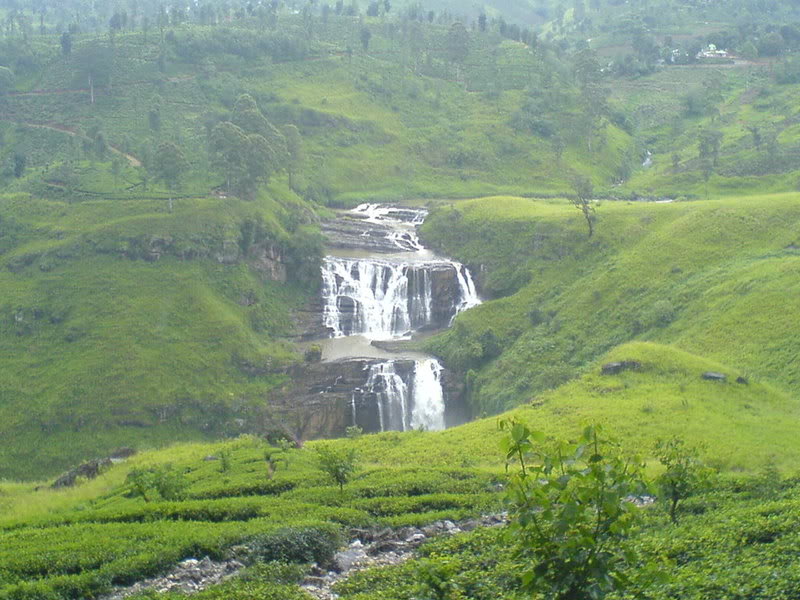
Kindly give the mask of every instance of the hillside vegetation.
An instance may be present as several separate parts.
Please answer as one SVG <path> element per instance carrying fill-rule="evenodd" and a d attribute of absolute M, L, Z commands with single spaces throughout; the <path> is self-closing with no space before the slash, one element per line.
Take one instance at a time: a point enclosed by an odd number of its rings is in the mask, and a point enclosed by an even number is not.
<path fill-rule="evenodd" d="M 633 339 L 664 343 L 726 364 L 753 381 L 768 383 L 795 397 L 798 382 L 796 324 L 799 316 L 787 299 L 797 287 L 798 250 L 797 225 L 799 216 L 797 194 L 669 204 L 608 202 L 598 207 L 596 234 L 589 239 L 581 213 L 562 202 L 545 202 L 516 198 L 489 198 L 445 206 L 433 212 L 423 228 L 428 240 L 477 269 L 486 295 L 498 298 L 458 317 L 455 326 L 427 344 L 450 364 L 468 373 L 472 403 L 477 411 L 496 412 L 534 398 L 542 390 L 559 386 L 608 350 Z"/>

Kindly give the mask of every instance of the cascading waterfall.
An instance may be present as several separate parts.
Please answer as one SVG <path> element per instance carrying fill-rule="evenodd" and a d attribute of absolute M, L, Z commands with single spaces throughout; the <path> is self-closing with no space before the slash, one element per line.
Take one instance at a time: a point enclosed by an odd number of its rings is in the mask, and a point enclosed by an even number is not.
<path fill-rule="evenodd" d="M 478 296 L 475 285 L 470 272 L 466 267 L 457 263 L 453 263 L 456 269 L 461 298 L 461 302 L 451 320 L 451 325 L 453 320 L 458 313 L 469 308 L 479 305 L 481 302 Z"/>
<path fill-rule="evenodd" d="M 372 339 L 389 339 L 407 336 L 411 331 L 434 325 L 450 324 L 456 314 L 480 303 L 469 271 L 462 265 L 449 261 L 412 263 L 373 259 L 353 259 L 334 257 L 325 257 L 322 269 L 324 310 L 322 323 L 332 331 L 333 338 L 359 334 Z M 454 297 L 450 298 L 451 306 L 443 308 L 447 313 L 443 323 L 434 322 L 434 303 L 442 301 L 434 296 L 432 281 L 434 272 L 444 273 L 443 280 L 451 279 L 450 292 Z"/>
<path fill-rule="evenodd" d="M 457 314 L 480 303 L 471 273 L 463 264 L 444 259 L 430 260 L 416 233 L 416 228 L 427 217 L 427 210 L 364 203 L 352 211 L 353 215 L 374 226 L 360 234 L 365 237 L 382 236 L 411 258 L 345 258 L 330 255 L 324 259 L 322 269 L 323 322 L 334 337 L 361 335 L 373 340 L 399 339 L 424 328 L 449 327 Z M 435 358 L 413 360 L 395 359 L 372 362 L 366 367 L 364 384 L 353 391 L 350 404 L 351 423 L 371 431 L 405 430 L 413 429 L 440 430 L 445 428 L 445 395 L 442 383 L 443 367 Z M 365 248 L 373 247 L 365 241 Z"/>
<path fill-rule="evenodd" d="M 404 431 L 408 422 L 409 400 L 408 385 L 396 371 L 394 362 L 388 361 L 370 366 L 366 389 L 376 394 L 380 431 L 395 430 Z"/>
<path fill-rule="evenodd" d="M 386 361 L 369 365 L 365 386 L 354 390 L 351 401 L 351 420 L 354 425 L 358 424 L 359 405 L 365 402 L 374 407 L 373 418 L 377 420 L 376 424 L 379 431 L 406 431 L 411 429 L 440 430 L 445 427 L 445 405 L 441 379 L 443 368 L 436 359 L 415 360 L 413 371 L 402 374 L 397 371 L 395 361 Z"/>
<path fill-rule="evenodd" d="M 436 358 L 416 361 L 414 374 L 411 426 L 414 429 L 422 428 L 426 430 L 442 430 L 445 426 L 444 416 L 445 408 L 443 389 L 441 380 L 443 368 Z"/>
<path fill-rule="evenodd" d="M 374 339 L 389 339 L 406 335 L 412 330 L 429 325 L 432 311 L 432 294 L 430 270 L 423 267 L 370 259 L 349 259 L 326 257 L 322 267 L 324 305 L 323 322 L 333 333 L 334 337 L 361 334 Z"/>

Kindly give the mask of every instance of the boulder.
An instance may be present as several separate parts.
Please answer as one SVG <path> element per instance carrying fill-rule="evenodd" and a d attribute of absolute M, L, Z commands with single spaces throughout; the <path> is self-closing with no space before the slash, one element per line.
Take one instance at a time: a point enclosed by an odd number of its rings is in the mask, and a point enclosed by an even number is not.
<path fill-rule="evenodd" d="M 94 479 L 100 474 L 102 470 L 111 465 L 113 461 L 111 458 L 104 458 L 100 459 L 95 459 L 82 463 L 77 467 L 63 474 L 50 486 L 55 489 L 74 486 L 79 477 L 87 479 Z"/>
<path fill-rule="evenodd" d="M 633 360 L 628 360 L 624 361 L 621 361 L 604 364 L 601 368 L 601 375 L 612 375 L 617 374 L 626 370 L 637 370 L 641 368 L 641 363 Z"/>
<path fill-rule="evenodd" d="M 702 379 L 711 381 L 715 381 L 722 382 L 726 381 L 727 377 L 726 375 L 718 372 L 713 372 L 709 371 L 702 374 Z"/>

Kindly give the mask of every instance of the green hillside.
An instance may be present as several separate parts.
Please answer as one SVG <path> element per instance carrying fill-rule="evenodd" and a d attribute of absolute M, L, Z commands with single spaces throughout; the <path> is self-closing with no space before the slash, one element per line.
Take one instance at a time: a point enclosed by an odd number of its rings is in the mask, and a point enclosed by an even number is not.
<path fill-rule="evenodd" d="M 597 208 L 596 234 L 588 239 L 582 215 L 564 202 L 545 202 L 514 198 L 488 198 L 444 207 L 434 212 L 424 226 L 427 240 L 487 274 L 482 278 L 486 295 L 499 297 L 457 318 L 455 327 L 427 344 L 448 363 L 469 372 L 472 402 L 477 411 L 495 412 L 535 398 L 540 391 L 561 385 L 608 350 L 633 339 L 664 343 L 728 365 L 754 381 L 769 383 L 795 397 L 798 379 L 795 305 L 787 301 L 796 287 L 798 202 L 796 194 L 668 204 L 607 202 Z"/>
<path fill-rule="evenodd" d="M 800 334 L 800 10 L 792 1 L 656 2 L 489 0 L 253 2 L 211 0 L 195 3 L 8 0 L 0 3 L 0 600 L 105 600 L 115 590 L 168 574 L 185 558 L 221 565 L 233 575 L 191 596 L 199 600 L 311 600 L 310 586 L 327 586 L 337 550 L 365 548 L 381 566 L 345 573 L 330 591 L 341 600 L 796 600 L 800 586 Z M 456 316 L 449 327 L 386 346 L 427 352 L 445 367 L 431 372 L 448 401 L 463 394 L 474 418 L 458 428 L 367 434 L 352 426 L 340 440 L 302 440 L 287 420 L 327 419 L 314 398 L 350 377 L 340 363 L 316 365 L 319 347 L 305 342 L 319 299 L 325 220 L 366 201 L 430 209 L 419 233 L 423 245 L 470 268 L 483 303 Z M 578 577 L 586 560 L 594 561 L 589 584 L 554 590 L 547 582 Z M 179 600 L 187 595 L 148 588 L 131 600 Z M 337 391 L 359 420 L 353 386 Z M 59 474 L 77 467 L 75 480 L 53 485 Z M 332 380 L 304 381 L 326 367 Z"/>
<path fill-rule="evenodd" d="M 200 598 L 307 598 L 295 585 L 309 572 L 304 563 L 328 561 L 348 527 L 359 531 L 424 524 L 443 519 L 462 519 L 501 509 L 503 473 L 496 418 L 489 418 L 443 432 L 388 433 L 307 445 L 301 450 L 272 447 L 251 436 L 223 443 L 184 445 L 138 456 L 106 470 L 100 477 L 66 490 L 33 489 L 33 484 L 0 484 L 1 540 L 0 598 L 66 598 L 91 595 L 165 571 L 182 558 L 208 555 L 216 559 L 237 555 L 245 544 L 251 547 L 246 574 L 203 592 Z M 799 404 L 765 385 L 701 381 L 697 373 L 713 368 L 733 377 L 736 371 L 680 351 L 650 343 L 634 343 L 620 347 L 601 360 L 638 360 L 642 368 L 614 376 L 600 376 L 597 370 L 513 413 L 558 438 L 571 438 L 589 418 L 604 421 L 627 447 L 647 457 L 656 439 L 677 433 L 693 444 L 708 443 L 705 459 L 728 474 L 707 493 L 690 499 L 679 527 L 669 526 L 658 505 L 646 511 L 646 521 L 634 540 L 647 556 L 669 570 L 659 587 L 645 593 L 648 598 L 674 592 L 690 598 L 706 597 L 706 574 L 715 570 L 718 594 L 768 582 L 749 578 L 746 569 L 769 570 L 770 565 L 784 565 L 769 582 L 769 597 L 779 597 L 793 588 L 793 559 L 779 550 L 796 544 L 796 485 L 770 476 L 731 477 L 730 470 L 763 472 L 767 464 L 794 470 L 800 449 L 793 423 Z M 475 532 L 433 541 L 422 547 L 420 558 L 396 567 L 366 571 L 337 586 L 343 598 L 411 598 L 433 584 L 429 569 L 448 574 L 452 585 L 473 597 L 520 598 L 514 560 L 501 530 L 480 529 Z M 359 469 L 341 492 L 318 468 L 315 449 L 321 445 L 357 451 Z M 183 483 L 165 498 L 152 490 L 149 502 L 133 495 L 128 474 L 144 469 L 171 474 Z M 171 598 L 180 596 L 149 594 L 145 598 Z M 291 568 L 271 562 L 277 559 L 297 566 Z M 264 456 L 276 465 L 271 476 Z M 659 472 L 652 460 L 650 471 Z"/>

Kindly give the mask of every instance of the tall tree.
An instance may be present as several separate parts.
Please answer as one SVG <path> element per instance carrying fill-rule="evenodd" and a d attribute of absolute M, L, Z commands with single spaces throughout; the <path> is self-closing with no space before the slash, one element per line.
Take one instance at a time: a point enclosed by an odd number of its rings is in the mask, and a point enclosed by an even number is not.
<path fill-rule="evenodd" d="M 461 21 L 456 21 L 450 27 L 448 31 L 446 43 L 446 53 L 448 60 L 456 66 L 456 80 L 461 80 L 461 69 L 467 58 L 469 51 L 469 34 Z"/>
<path fill-rule="evenodd" d="M 72 48 L 72 36 L 68 31 L 64 31 L 61 36 L 60 41 L 63 56 L 67 57 L 71 54 Z"/>
<path fill-rule="evenodd" d="M 73 53 L 72 58 L 73 63 L 76 67 L 80 80 L 89 84 L 90 101 L 93 105 L 95 101 L 95 86 L 106 85 L 110 88 L 114 63 L 114 55 L 113 48 L 106 44 L 100 43 L 95 43 L 80 48 L 80 52 Z"/>
<path fill-rule="evenodd" d="M 580 174 L 574 174 L 570 182 L 574 193 L 571 199 L 573 205 L 581 211 L 586 221 L 588 229 L 588 237 L 592 237 L 594 229 L 595 211 L 592 198 L 593 194 L 593 186 L 590 179 Z"/>
<path fill-rule="evenodd" d="M 286 141 L 287 150 L 289 157 L 287 168 L 289 176 L 289 184 L 290 188 L 295 189 L 297 173 L 301 171 L 304 158 L 302 146 L 302 138 L 297 127 L 291 123 L 283 127 L 283 134 Z"/>
<path fill-rule="evenodd" d="M 15 79 L 14 74 L 9 68 L 0 65 L 0 96 L 4 95 L 13 89 Z"/>
<path fill-rule="evenodd" d="M 160 144 L 156 152 L 154 161 L 156 179 L 163 181 L 169 189 L 175 189 L 180 187 L 182 178 L 189 168 L 189 164 L 181 148 L 176 144 L 170 141 L 167 141 Z"/>
<path fill-rule="evenodd" d="M 368 51 L 370 42 L 372 35 L 370 29 L 366 27 L 362 27 L 360 31 L 360 38 L 362 46 L 365 52 Z"/>

